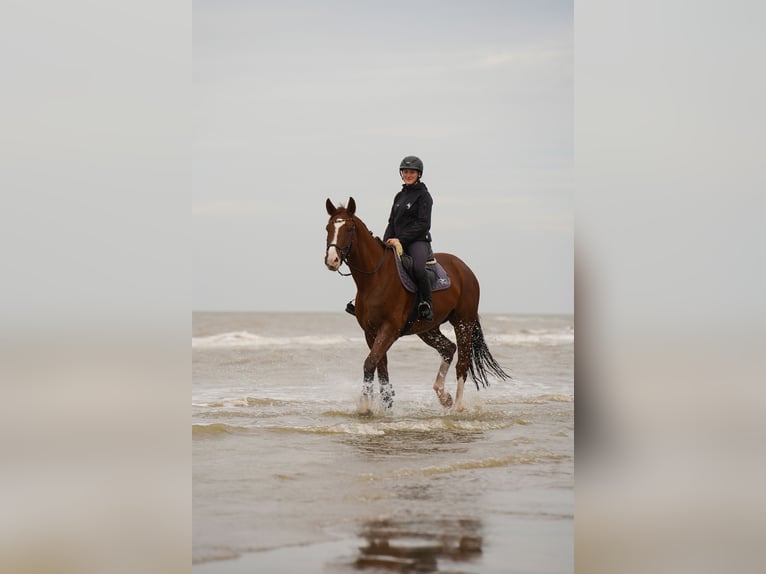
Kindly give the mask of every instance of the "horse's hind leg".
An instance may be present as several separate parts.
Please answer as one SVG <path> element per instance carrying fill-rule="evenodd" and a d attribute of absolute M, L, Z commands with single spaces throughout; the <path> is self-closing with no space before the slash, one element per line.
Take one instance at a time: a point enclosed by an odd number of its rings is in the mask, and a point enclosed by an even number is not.
<path fill-rule="evenodd" d="M 442 360 L 433 387 L 442 406 L 449 409 L 453 403 L 452 397 L 449 393 L 445 391 L 445 379 L 456 350 L 456 345 L 445 336 L 441 332 L 438 328 L 417 335 L 427 344 L 438 351 Z"/>
<path fill-rule="evenodd" d="M 462 401 L 464 386 L 468 373 L 472 350 L 472 337 L 475 321 L 455 321 L 454 325 L 458 351 L 458 360 L 456 366 L 457 385 L 456 389 L 455 406 L 454 411 L 460 412 L 464 409 Z"/>

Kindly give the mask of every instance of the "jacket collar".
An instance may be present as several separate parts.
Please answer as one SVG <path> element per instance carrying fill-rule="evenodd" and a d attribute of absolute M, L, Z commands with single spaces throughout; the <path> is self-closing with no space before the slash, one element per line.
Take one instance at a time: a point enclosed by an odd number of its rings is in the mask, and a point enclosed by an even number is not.
<path fill-rule="evenodd" d="M 402 189 L 402 191 L 419 191 L 427 189 L 425 185 L 422 181 L 419 180 L 411 185 L 409 185 L 403 184 Z"/>

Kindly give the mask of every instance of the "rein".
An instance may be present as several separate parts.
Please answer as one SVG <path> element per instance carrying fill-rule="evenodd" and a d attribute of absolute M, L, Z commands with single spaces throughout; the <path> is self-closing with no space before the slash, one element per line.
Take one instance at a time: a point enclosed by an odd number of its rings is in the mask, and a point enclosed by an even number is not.
<path fill-rule="evenodd" d="M 340 251 L 341 263 L 345 263 L 351 270 L 368 275 L 373 275 L 380 269 L 387 253 L 388 249 L 384 249 L 383 253 L 375 268 L 371 271 L 367 271 L 356 267 L 351 264 L 348 259 L 351 251 L 356 230 L 356 226 L 351 218 L 352 224 L 350 231 L 350 238 L 348 243 L 345 247 L 341 247 L 338 245 L 333 243 L 327 245 L 326 252 L 327 253 L 330 247 L 335 247 Z M 343 276 L 351 276 L 353 273 L 342 273 L 339 268 L 336 272 Z"/>

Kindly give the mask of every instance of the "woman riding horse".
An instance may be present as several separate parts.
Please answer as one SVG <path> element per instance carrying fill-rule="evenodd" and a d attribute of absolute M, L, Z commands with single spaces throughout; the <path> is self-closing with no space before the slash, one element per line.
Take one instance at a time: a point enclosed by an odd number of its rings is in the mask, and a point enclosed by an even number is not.
<path fill-rule="evenodd" d="M 407 318 L 416 300 L 415 295 L 406 290 L 399 276 L 392 250 L 380 238 L 375 237 L 356 213 L 356 202 L 350 197 L 347 206 L 335 206 L 328 197 L 325 205 L 328 215 L 325 265 L 330 271 L 340 272 L 340 266 L 345 263 L 349 268 L 357 289 L 356 320 L 363 330 L 370 352 L 364 360 L 362 394 L 359 406 L 359 414 L 370 414 L 372 410 L 373 380 L 377 371 L 382 401 L 386 408 L 392 408 L 394 394 L 388 372 L 387 353 L 393 343 L 404 334 L 414 334 L 439 353 L 441 361 L 433 387 L 440 402 L 446 408 L 454 407 L 452 396 L 444 389 L 447 372 L 457 350 L 457 385 L 454 408 L 458 412 L 463 409 L 462 401 L 464 384 L 469 373 L 479 389 L 479 382 L 486 387 L 489 374 L 501 378 L 510 378 L 492 356 L 485 342 L 478 315 L 479 283 L 472 271 L 460 258 L 448 253 L 436 253 L 435 257 L 450 278 L 449 286 L 440 290 L 433 300 L 433 319 L 420 318 L 412 324 Z M 440 324 L 450 322 L 455 332 L 455 343 L 441 333 Z"/>
<path fill-rule="evenodd" d="M 400 176 L 404 183 L 401 189 L 394 198 L 383 240 L 388 245 L 394 247 L 400 256 L 404 251 L 411 257 L 413 264 L 412 271 L 420 299 L 418 310 L 420 318 L 433 321 L 431 284 L 426 271 L 426 263 L 432 251 L 430 245 L 432 240 L 430 232 L 433 200 L 425 184 L 421 181 L 423 170 L 423 161 L 415 156 L 407 156 L 400 163 L 399 170 Z M 345 310 L 353 315 L 355 311 L 354 303 L 350 301 Z"/>
<path fill-rule="evenodd" d="M 431 286 L 426 270 L 426 262 L 431 252 L 430 244 L 432 239 L 430 232 L 433 200 L 426 186 L 421 180 L 423 169 L 423 163 L 417 156 L 407 156 L 401 161 L 399 171 L 404 183 L 401 190 L 395 195 L 383 241 L 390 246 L 394 246 L 399 254 L 404 250 L 413 260 L 413 273 L 421 301 L 418 308 L 420 317 L 429 321 L 433 319 Z"/>

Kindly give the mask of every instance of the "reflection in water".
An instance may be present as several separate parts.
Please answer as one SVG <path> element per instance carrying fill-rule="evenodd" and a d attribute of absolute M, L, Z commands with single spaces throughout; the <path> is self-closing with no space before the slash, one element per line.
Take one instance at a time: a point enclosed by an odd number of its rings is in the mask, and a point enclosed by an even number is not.
<path fill-rule="evenodd" d="M 459 562 L 465 562 L 477 558 L 482 552 L 481 524 L 479 520 L 470 518 L 401 522 L 385 520 L 371 521 L 363 526 L 360 536 L 367 540 L 367 546 L 360 548 L 360 553 L 355 562 L 356 569 L 383 568 L 396 572 L 439 572 L 437 560 Z"/>
<path fill-rule="evenodd" d="M 479 431 L 465 431 L 445 430 L 436 432 L 432 431 L 401 430 L 389 431 L 384 434 L 378 435 L 352 435 L 343 437 L 344 442 L 352 445 L 366 455 L 370 455 L 374 458 L 391 455 L 401 456 L 413 454 L 426 454 L 437 451 L 442 452 L 467 452 L 469 444 L 480 439 L 484 434 Z"/>

